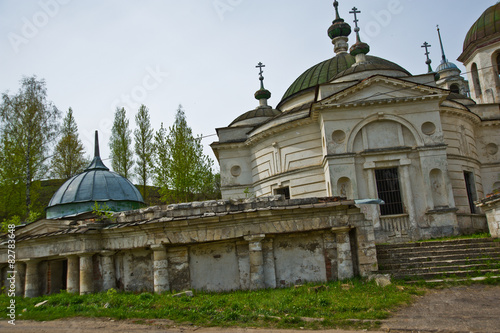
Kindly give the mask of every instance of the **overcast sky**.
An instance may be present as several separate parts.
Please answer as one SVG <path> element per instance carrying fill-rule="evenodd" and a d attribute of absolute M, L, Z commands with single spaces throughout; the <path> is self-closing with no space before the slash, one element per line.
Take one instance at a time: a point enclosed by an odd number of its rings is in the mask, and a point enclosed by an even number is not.
<path fill-rule="evenodd" d="M 276 106 L 290 84 L 308 68 L 333 56 L 333 46 L 326 32 L 334 17 L 333 0 L 176 0 L 0 0 L 0 92 L 17 93 L 21 77 L 35 75 L 46 80 L 49 99 L 64 113 L 72 107 L 87 154 L 93 155 L 93 132 L 99 130 L 102 158 L 109 156 L 108 143 L 116 106 L 125 106 L 132 129 L 135 127 L 134 117 L 140 104 L 145 104 L 149 109 L 153 126 L 156 131 L 162 121 L 167 128 L 172 125 L 178 105 L 183 104 L 188 123 L 195 134 L 210 136 L 203 140 L 205 152 L 216 160 L 208 145 L 217 139 L 215 129 L 226 126 L 239 115 L 256 107 L 259 103 L 252 96 L 259 86 L 257 62 L 264 62 L 265 87 L 273 93 L 269 105 Z M 340 15 L 354 28 L 353 17 L 349 12 L 354 5 L 358 8 L 362 39 L 370 45 L 370 54 L 395 62 L 415 75 L 427 72 L 422 42 L 429 41 L 433 69 L 439 65 L 441 57 L 436 25 L 440 25 L 446 56 L 464 72 L 464 67 L 456 59 L 461 53 L 465 34 L 485 9 L 494 4 L 497 0 L 340 0 Z M 350 43 L 355 39 L 351 33 Z"/>

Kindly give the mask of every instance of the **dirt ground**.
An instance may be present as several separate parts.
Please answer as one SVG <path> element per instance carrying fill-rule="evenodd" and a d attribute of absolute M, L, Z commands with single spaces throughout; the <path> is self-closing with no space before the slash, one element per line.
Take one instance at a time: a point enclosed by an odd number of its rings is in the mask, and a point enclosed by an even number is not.
<path fill-rule="evenodd" d="M 383 322 L 380 332 L 453 332 L 457 333 L 468 332 L 500 332 L 500 286 L 493 286 L 473 285 L 440 290 L 434 290 L 421 297 L 411 306 L 401 309 L 393 314 L 391 318 Z M 217 328 L 202 328 L 194 326 L 176 326 L 169 320 L 158 320 L 148 321 L 148 325 L 140 324 L 133 320 L 115 321 L 109 319 L 83 318 L 73 318 L 46 322 L 16 321 L 15 327 L 4 321 L 0 321 L 0 332 L 11 333 L 59 333 L 63 332 L 82 333 L 98 332 L 103 333 L 133 333 L 137 332 L 170 333 L 212 333 L 216 332 L 229 333 L 289 333 L 297 331 L 284 330 L 229 328 L 225 329 Z M 315 331 L 317 332 L 328 333 L 344 333 L 348 331 L 336 330 Z"/>

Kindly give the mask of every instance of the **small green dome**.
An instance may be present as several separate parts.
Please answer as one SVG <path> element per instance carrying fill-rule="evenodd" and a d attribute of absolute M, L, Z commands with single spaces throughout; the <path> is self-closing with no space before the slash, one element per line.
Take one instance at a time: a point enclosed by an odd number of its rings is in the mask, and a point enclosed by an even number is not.
<path fill-rule="evenodd" d="M 271 96 L 271 92 L 269 90 L 265 89 L 260 89 L 254 95 L 257 100 L 265 99 L 269 99 Z"/>
<path fill-rule="evenodd" d="M 359 54 L 365 54 L 369 53 L 370 49 L 369 45 L 367 43 L 361 42 L 356 42 L 358 43 L 353 44 L 350 49 L 350 54 L 353 56 L 355 56 Z"/>
<path fill-rule="evenodd" d="M 351 32 L 351 28 L 349 24 L 345 23 L 345 21 L 341 18 L 340 17 L 338 11 L 338 1 L 334 1 L 334 5 L 336 13 L 336 18 L 332 23 L 328 30 L 328 36 L 332 39 L 343 36 L 344 37 L 345 37 L 349 36 Z"/>
<path fill-rule="evenodd" d="M 500 3 L 498 3 L 490 7 L 484 12 L 472 26 L 468 32 L 464 41 L 463 48 L 464 52 L 474 43 L 482 39 L 492 35 L 496 33 L 500 32 Z"/>

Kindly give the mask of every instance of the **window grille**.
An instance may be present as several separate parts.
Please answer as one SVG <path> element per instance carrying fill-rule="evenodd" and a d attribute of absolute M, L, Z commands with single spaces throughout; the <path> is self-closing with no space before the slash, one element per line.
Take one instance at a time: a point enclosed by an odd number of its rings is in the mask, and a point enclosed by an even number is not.
<path fill-rule="evenodd" d="M 375 169 L 375 175 L 376 181 L 378 194 L 379 198 L 383 200 L 386 204 L 380 205 L 380 211 L 382 216 L 386 215 L 390 215 L 403 214 L 404 212 L 398 176 L 398 168 L 389 168 L 387 169 Z"/>
<path fill-rule="evenodd" d="M 285 199 L 290 199 L 290 191 L 289 187 L 283 187 L 285 188 L 281 188 L 275 189 L 275 195 L 283 195 Z"/>

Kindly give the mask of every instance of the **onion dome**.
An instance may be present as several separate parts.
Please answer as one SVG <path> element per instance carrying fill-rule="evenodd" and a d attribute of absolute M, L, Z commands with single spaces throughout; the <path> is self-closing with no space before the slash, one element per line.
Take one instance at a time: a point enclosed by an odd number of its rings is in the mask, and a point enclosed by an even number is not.
<path fill-rule="evenodd" d="M 257 100 L 268 99 L 271 97 L 271 92 L 269 90 L 265 89 L 259 89 L 259 90 L 255 92 L 254 96 Z"/>
<path fill-rule="evenodd" d="M 370 52 L 370 48 L 368 44 L 361 41 L 359 34 L 360 29 L 358 26 L 357 21 L 358 23 L 357 14 L 361 12 L 355 7 L 354 6 L 352 10 L 350 13 L 354 14 L 354 18 L 355 28 L 354 30 L 356 34 L 356 43 L 350 47 L 350 54 L 353 56 L 361 55 L 365 55 Z"/>
<path fill-rule="evenodd" d="M 92 212 L 96 203 L 100 206 L 104 206 L 111 211 L 116 212 L 138 209 L 146 205 L 140 193 L 137 189 L 130 181 L 118 174 L 110 171 L 103 163 L 99 155 L 98 135 L 96 130 L 95 156 L 90 165 L 81 173 L 67 180 L 56 192 L 53 196 L 46 210 L 47 218 L 51 219 L 75 217 L 82 214 Z"/>
<path fill-rule="evenodd" d="M 340 17 L 338 10 L 338 5 L 339 5 L 338 1 L 334 1 L 334 5 L 336 14 L 336 18 L 332 23 L 328 30 L 328 35 L 332 40 L 337 37 L 345 37 L 349 36 L 351 32 L 351 28 L 349 24 L 345 23 L 345 21 L 341 18 Z"/>

